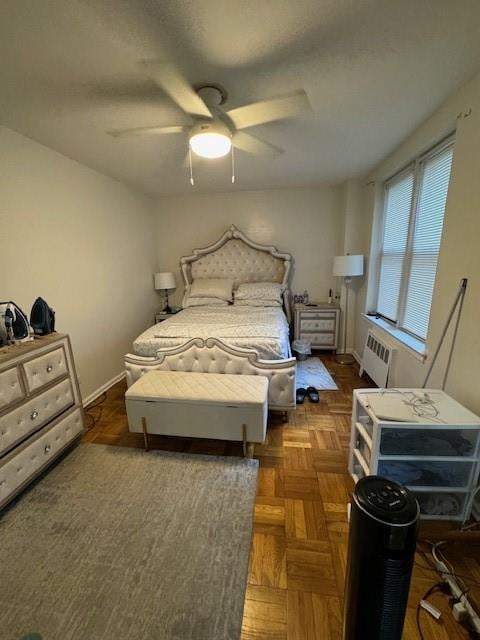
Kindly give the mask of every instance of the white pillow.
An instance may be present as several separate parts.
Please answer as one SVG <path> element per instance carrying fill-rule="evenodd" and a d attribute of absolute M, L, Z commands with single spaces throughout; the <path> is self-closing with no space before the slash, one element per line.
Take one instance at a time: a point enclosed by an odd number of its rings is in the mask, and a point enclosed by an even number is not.
<path fill-rule="evenodd" d="M 243 299 L 239 300 L 235 299 L 234 306 L 241 306 L 262 307 L 281 307 L 282 303 L 277 300 L 268 300 L 266 299 L 262 300 L 251 298 L 249 299 Z"/>
<path fill-rule="evenodd" d="M 218 279 L 203 278 L 199 279 L 195 279 L 190 288 L 190 294 L 192 297 L 217 298 L 228 302 L 232 302 L 233 279 Z"/>
<path fill-rule="evenodd" d="M 240 284 L 235 293 L 235 300 L 248 300 L 277 301 L 281 306 L 282 302 L 282 295 L 284 287 L 280 283 L 266 282 L 258 282 L 256 283 L 248 283 Z"/>
<path fill-rule="evenodd" d="M 189 296 L 185 296 L 183 303 L 183 308 L 202 306 L 229 306 L 229 302 L 218 298 L 196 297 Z"/>

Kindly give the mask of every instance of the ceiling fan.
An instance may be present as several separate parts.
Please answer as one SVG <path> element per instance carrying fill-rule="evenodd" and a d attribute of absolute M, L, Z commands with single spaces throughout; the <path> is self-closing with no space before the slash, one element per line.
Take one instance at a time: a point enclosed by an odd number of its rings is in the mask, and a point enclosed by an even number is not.
<path fill-rule="evenodd" d="M 191 181 L 193 185 L 192 164 L 191 152 L 201 157 L 210 159 L 223 157 L 232 151 L 232 166 L 233 164 L 233 147 L 251 154 L 273 156 L 283 153 L 283 149 L 243 131 L 247 128 L 294 116 L 310 109 L 307 95 L 303 89 L 282 96 L 253 103 L 226 111 L 220 108 L 228 99 L 227 91 L 220 85 L 213 83 L 192 86 L 170 62 L 144 61 L 139 63 L 147 73 L 172 99 L 184 112 L 191 116 L 191 123 L 187 125 L 171 125 L 109 130 L 107 133 L 115 137 L 137 135 L 187 134 L 189 142 L 189 155 L 191 174 Z M 234 178 L 232 171 L 232 183 Z"/>

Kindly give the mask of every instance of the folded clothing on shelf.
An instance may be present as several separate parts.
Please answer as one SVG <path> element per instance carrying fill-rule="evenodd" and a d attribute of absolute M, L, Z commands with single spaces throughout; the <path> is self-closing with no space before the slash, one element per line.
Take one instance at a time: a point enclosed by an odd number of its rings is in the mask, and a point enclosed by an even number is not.
<path fill-rule="evenodd" d="M 417 492 L 415 495 L 419 503 L 421 513 L 425 515 L 431 515 L 456 516 L 461 512 L 462 506 L 462 501 L 456 494 L 426 493 L 425 494 Z"/>
<path fill-rule="evenodd" d="M 472 452 L 473 446 L 472 442 L 460 434 L 452 431 L 432 430 L 428 433 L 421 430 L 400 429 L 383 429 L 380 451 L 382 455 L 423 455 L 430 456 L 434 455 L 457 456 L 467 456 Z"/>
<path fill-rule="evenodd" d="M 458 487 L 463 487 L 468 480 L 468 476 L 471 466 L 467 463 L 444 462 L 412 461 L 379 461 L 378 470 L 379 475 L 404 485 L 433 486 Z"/>

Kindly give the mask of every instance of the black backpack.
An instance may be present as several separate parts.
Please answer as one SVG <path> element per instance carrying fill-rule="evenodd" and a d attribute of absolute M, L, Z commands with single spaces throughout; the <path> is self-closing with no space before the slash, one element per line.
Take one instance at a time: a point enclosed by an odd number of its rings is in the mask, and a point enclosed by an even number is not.
<path fill-rule="evenodd" d="M 30 316 L 30 324 L 36 335 L 44 335 L 52 333 L 55 329 L 55 313 L 43 298 L 38 297 L 33 304 Z"/>

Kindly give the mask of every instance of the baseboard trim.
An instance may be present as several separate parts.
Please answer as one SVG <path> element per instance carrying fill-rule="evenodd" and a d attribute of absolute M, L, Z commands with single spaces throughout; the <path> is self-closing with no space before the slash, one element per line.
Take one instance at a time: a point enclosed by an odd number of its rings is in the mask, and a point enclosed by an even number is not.
<path fill-rule="evenodd" d="M 126 376 L 126 372 L 124 370 L 118 374 L 105 383 L 103 385 L 83 399 L 82 400 L 83 407 L 85 408 L 100 396 L 114 385 L 120 381 Z"/>
<path fill-rule="evenodd" d="M 354 350 L 351 351 L 351 352 L 353 356 L 358 363 L 359 364 L 361 364 L 361 358 L 359 354 Z"/>

